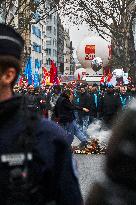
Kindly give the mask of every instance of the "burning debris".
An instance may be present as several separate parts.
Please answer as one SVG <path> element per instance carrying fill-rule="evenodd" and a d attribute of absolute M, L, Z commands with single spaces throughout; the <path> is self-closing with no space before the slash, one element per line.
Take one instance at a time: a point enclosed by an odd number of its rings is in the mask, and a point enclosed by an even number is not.
<path fill-rule="evenodd" d="M 73 153 L 78 154 L 105 154 L 106 150 L 106 146 L 101 146 L 98 139 L 95 140 L 94 138 L 92 141 L 88 142 L 88 145 L 86 147 L 82 148 L 79 147 L 81 146 L 73 146 L 72 149 Z"/>
<path fill-rule="evenodd" d="M 111 130 L 107 130 L 103 125 L 102 121 L 98 120 L 96 121 L 95 121 L 89 126 L 88 130 L 88 134 L 90 137 L 88 141 L 88 145 L 85 147 L 84 148 L 80 148 L 80 145 L 76 146 L 72 146 L 72 149 L 73 153 L 78 154 L 105 154 L 111 132 Z"/>

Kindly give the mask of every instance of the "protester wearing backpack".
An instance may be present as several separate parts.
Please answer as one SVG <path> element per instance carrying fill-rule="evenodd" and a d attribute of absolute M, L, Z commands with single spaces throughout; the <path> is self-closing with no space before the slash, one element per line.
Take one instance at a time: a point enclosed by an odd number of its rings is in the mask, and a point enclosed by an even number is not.
<path fill-rule="evenodd" d="M 21 36 L 12 28 L 3 24 L 0 24 L 0 205 L 44 205 L 49 202 L 53 202 L 57 205 L 82 205 L 82 199 L 78 183 L 77 175 L 75 169 L 70 150 L 65 140 L 65 132 L 59 127 L 52 122 L 50 122 L 38 116 L 27 107 L 27 98 L 13 95 L 13 86 L 19 74 L 21 66 L 20 67 L 21 53 L 24 46 L 24 42 Z"/>

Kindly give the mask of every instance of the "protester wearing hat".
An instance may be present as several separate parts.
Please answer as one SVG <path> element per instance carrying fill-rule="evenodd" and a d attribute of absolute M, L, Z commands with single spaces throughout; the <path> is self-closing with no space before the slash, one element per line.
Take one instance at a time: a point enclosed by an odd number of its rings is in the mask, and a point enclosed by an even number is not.
<path fill-rule="evenodd" d="M 19 96 L 14 96 L 13 91 L 13 87 L 18 77 L 21 67 L 21 55 L 24 48 L 24 41 L 20 35 L 11 27 L 4 24 L 0 24 L 0 157 L 0 204 L 30 204 L 37 205 L 52 202 L 58 205 L 82 205 L 82 199 L 78 183 L 77 174 L 75 174 L 71 152 L 65 140 L 67 138 L 63 129 L 51 122 L 41 118 L 28 110 L 26 103 L 26 98 Z"/>

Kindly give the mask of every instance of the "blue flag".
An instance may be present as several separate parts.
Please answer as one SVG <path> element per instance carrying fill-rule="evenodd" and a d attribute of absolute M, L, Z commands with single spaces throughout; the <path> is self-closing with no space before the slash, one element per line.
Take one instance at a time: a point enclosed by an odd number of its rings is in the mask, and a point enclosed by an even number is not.
<path fill-rule="evenodd" d="M 40 63 L 37 58 L 35 61 L 35 68 L 34 81 L 34 86 L 35 88 L 40 86 L 40 80 L 39 75 Z"/>
<path fill-rule="evenodd" d="M 28 58 L 26 66 L 24 72 L 24 73 L 28 81 L 28 84 L 31 85 L 32 85 L 33 80 L 32 79 L 32 60 L 30 56 L 29 59 Z"/>

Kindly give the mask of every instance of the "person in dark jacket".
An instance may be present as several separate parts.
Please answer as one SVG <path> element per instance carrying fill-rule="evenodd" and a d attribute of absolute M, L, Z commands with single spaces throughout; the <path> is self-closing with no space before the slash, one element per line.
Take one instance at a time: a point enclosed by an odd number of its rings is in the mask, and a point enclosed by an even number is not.
<path fill-rule="evenodd" d="M 99 103 L 100 99 L 98 91 L 98 85 L 97 84 L 93 84 L 92 88 L 89 93 L 91 97 L 92 102 L 93 101 L 92 105 L 93 103 L 93 108 L 91 113 L 90 111 L 90 123 L 92 123 L 92 122 L 96 117 L 97 119 L 98 111 Z"/>
<path fill-rule="evenodd" d="M 84 85 L 81 85 L 80 92 L 80 96 L 79 105 L 80 107 L 84 107 L 88 109 L 90 111 L 88 112 L 79 112 L 80 124 L 82 128 L 82 130 L 86 136 L 87 138 L 88 136 L 87 131 L 89 124 L 90 119 L 90 115 L 93 115 L 94 111 L 95 113 L 96 108 L 95 101 L 94 101 L 92 96 L 90 96 L 90 95 L 86 90 Z"/>
<path fill-rule="evenodd" d="M 39 205 L 53 202 L 54 204 L 61 205 L 80 205 L 83 203 L 78 183 L 77 175 L 75 169 L 70 149 L 66 141 L 67 138 L 63 129 L 51 122 L 37 116 L 33 117 L 33 113 L 30 112 L 25 105 L 24 97 L 13 95 L 13 87 L 15 82 L 18 77 L 21 66 L 20 63 L 22 51 L 24 47 L 24 42 L 21 36 L 11 27 L 7 26 L 4 24 L 0 24 L 0 204 L 6 205 L 7 204 L 27 204 Z M 18 203 L 17 198 L 18 200 L 23 196 L 27 198 L 22 198 L 26 203 L 22 201 Z M 27 182 L 32 179 L 31 183 Z M 20 148 L 19 154 L 17 150 Z"/>
<path fill-rule="evenodd" d="M 108 126 L 106 127 L 110 127 L 112 124 L 112 122 L 114 118 L 117 114 L 117 112 L 118 112 L 120 108 L 121 110 L 121 105 L 120 98 L 118 96 L 114 95 L 114 91 L 112 86 L 110 86 L 107 88 L 107 92 L 101 99 L 100 105 L 99 109 L 101 113 L 102 118 L 103 116 L 104 123 Z"/>
<path fill-rule="evenodd" d="M 35 94 L 35 92 L 34 87 L 31 85 L 29 85 L 27 89 L 28 89 L 28 92 L 25 94 L 27 98 L 27 105 L 30 111 L 40 114 L 41 114 L 41 110 L 40 97 L 37 92 L 37 94 Z"/>
<path fill-rule="evenodd" d="M 57 117 L 60 124 L 67 132 L 69 137 L 69 144 L 72 144 L 74 138 L 74 134 L 81 142 L 80 146 L 83 147 L 87 145 L 87 141 L 86 137 L 81 131 L 79 128 L 78 124 L 76 122 L 74 112 L 75 110 L 79 110 L 83 112 L 88 112 L 90 111 L 86 108 L 80 107 L 75 105 L 71 103 L 73 100 L 73 93 L 69 90 L 65 90 L 61 95 L 58 100 L 56 104 L 54 112 L 55 112 L 55 116 Z"/>
<path fill-rule="evenodd" d="M 57 100 L 59 97 L 61 93 L 61 87 L 58 85 L 54 85 L 56 86 L 53 86 L 49 93 L 48 93 L 46 101 L 48 112 L 48 117 L 49 119 L 53 119 L 54 121 L 53 111 L 56 104 Z"/>
<path fill-rule="evenodd" d="M 129 108 L 122 112 L 117 120 L 112 132 L 111 138 L 109 143 L 106 157 L 105 174 L 104 179 L 100 182 L 94 185 L 90 191 L 87 198 L 86 205 L 136 205 L 136 100 L 129 104 Z"/>

